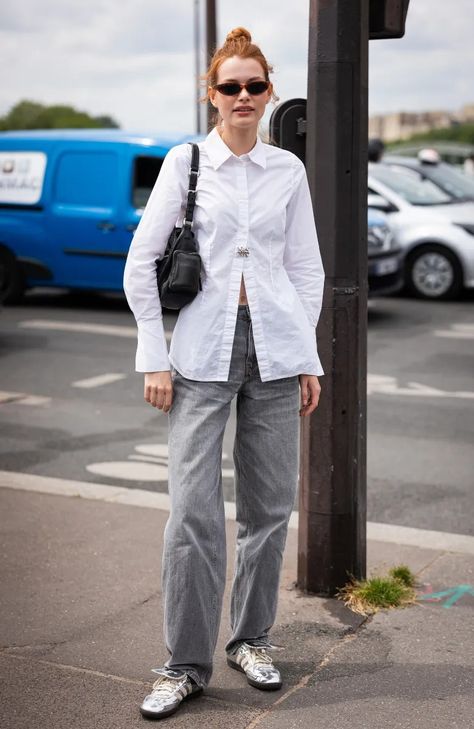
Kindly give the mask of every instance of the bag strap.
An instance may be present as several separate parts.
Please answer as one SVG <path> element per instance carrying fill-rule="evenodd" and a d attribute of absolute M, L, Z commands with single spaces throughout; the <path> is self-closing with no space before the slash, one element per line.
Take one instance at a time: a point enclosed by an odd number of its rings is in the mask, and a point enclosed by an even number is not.
<path fill-rule="evenodd" d="M 197 180 L 199 169 L 199 148 L 197 144 L 189 142 L 192 146 L 192 152 L 191 167 L 189 175 L 189 180 L 187 200 L 185 215 L 183 223 L 183 227 L 187 227 L 191 230 L 193 223 L 193 216 L 195 204 Z"/>

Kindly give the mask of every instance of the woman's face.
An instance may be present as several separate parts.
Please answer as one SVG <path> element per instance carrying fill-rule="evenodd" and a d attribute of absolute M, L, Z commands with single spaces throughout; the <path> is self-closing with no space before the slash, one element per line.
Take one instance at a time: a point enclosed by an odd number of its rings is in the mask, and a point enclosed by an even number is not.
<path fill-rule="evenodd" d="M 266 105 L 271 98 L 272 88 L 271 83 L 268 90 L 258 95 L 250 95 L 244 87 L 236 96 L 226 96 L 209 86 L 209 95 L 211 102 L 218 110 L 223 120 L 224 128 L 229 130 L 233 129 L 254 128 L 256 133 L 259 121 L 264 114 Z M 218 70 L 217 84 L 234 80 L 240 83 L 256 80 L 266 81 L 262 65 L 256 60 L 251 58 L 242 58 L 238 56 L 234 56 L 223 61 Z M 247 113 L 240 113 L 235 110 L 243 105 L 252 109 Z"/>

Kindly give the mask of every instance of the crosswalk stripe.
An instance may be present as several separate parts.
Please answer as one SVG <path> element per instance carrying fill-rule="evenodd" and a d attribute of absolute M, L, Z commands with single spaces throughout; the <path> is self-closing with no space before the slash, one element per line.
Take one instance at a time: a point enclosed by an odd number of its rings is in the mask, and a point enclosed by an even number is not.
<path fill-rule="evenodd" d="M 35 406 L 44 405 L 50 403 L 52 399 L 52 397 L 31 395 L 27 395 L 17 401 L 19 405 Z"/>
<path fill-rule="evenodd" d="M 19 399 L 25 397 L 25 393 L 12 392 L 4 391 L 0 391 L 0 403 L 4 403 L 14 401 Z"/>
<path fill-rule="evenodd" d="M 0 404 L 13 403 L 20 405 L 34 406 L 43 405 L 51 402 L 51 397 L 33 395 L 29 395 L 25 393 L 2 391 L 0 391 Z"/>
<path fill-rule="evenodd" d="M 112 373 L 107 373 L 105 374 L 99 375 L 81 380 L 76 381 L 72 383 L 72 387 L 88 389 L 97 387 L 109 384 L 126 378 L 126 374 Z"/>
<path fill-rule="evenodd" d="M 55 331 L 65 331 L 98 334 L 110 336 L 115 336 L 135 339 L 137 336 L 137 327 L 131 326 L 95 324 L 87 322 L 74 322 L 62 320 L 52 320 L 33 319 L 21 321 L 17 324 L 19 328 L 37 329 Z M 172 332 L 166 331 L 165 334 L 167 341 L 171 341 Z"/>
<path fill-rule="evenodd" d="M 451 324 L 449 329 L 438 329 L 433 331 L 433 334 L 438 337 L 461 339 L 471 340 L 474 339 L 474 324 L 468 323 L 457 323 Z"/>

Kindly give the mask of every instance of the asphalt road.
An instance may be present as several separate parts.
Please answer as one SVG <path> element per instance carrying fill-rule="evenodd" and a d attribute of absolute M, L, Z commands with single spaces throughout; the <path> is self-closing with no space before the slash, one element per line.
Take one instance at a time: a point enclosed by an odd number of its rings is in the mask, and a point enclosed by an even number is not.
<path fill-rule="evenodd" d="M 135 338 L 134 321 L 122 297 L 39 291 L 29 293 L 22 305 L 0 310 L 0 469 L 26 473 L 166 492 L 167 464 L 167 416 L 143 402 L 143 376 L 134 372 Z M 434 303 L 396 297 L 372 300 L 369 305 L 368 426 L 368 520 L 466 534 L 474 534 L 474 503 L 472 496 L 474 481 L 474 349 L 473 296 L 465 296 L 461 302 Z M 223 468 L 225 499 L 233 501 L 232 452 L 235 412 L 233 408 L 225 435 Z M 166 327 L 170 332 L 175 318 L 166 315 Z"/>

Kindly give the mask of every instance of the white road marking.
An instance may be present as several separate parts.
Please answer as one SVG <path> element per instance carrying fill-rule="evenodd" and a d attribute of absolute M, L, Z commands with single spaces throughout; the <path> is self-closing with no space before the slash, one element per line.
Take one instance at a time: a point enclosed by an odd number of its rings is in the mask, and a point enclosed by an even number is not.
<path fill-rule="evenodd" d="M 162 457 L 149 456 L 143 455 L 129 455 L 128 460 L 140 461 L 142 462 L 157 463 L 166 466 L 167 464 L 167 459 Z"/>
<path fill-rule="evenodd" d="M 63 479 L 9 471 L 0 471 L 0 488 L 6 488 L 66 496 L 79 497 L 107 502 L 170 511 L 170 499 L 168 494 L 136 489 Z M 474 537 L 467 535 L 449 533 L 381 523 L 367 522 L 367 535 L 370 540 L 466 554 L 474 554 Z M 226 519 L 235 520 L 235 503 L 225 502 Z M 293 512 L 290 519 L 290 528 L 298 528 L 298 512 Z"/>
<path fill-rule="evenodd" d="M 51 397 L 30 395 L 22 398 L 17 401 L 19 405 L 39 406 L 49 404 L 51 401 Z"/>
<path fill-rule="evenodd" d="M 162 482 L 168 480 L 168 445 L 164 443 L 158 444 L 140 444 L 134 447 L 135 453 L 127 456 L 127 461 L 109 461 L 90 464 L 86 466 L 87 470 L 98 475 L 113 479 L 132 481 Z M 234 468 L 222 468 L 222 477 L 234 479 Z"/>
<path fill-rule="evenodd" d="M 94 474 L 108 478 L 132 481 L 152 482 L 161 481 L 166 481 L 168 477 L 168 466 L 157 463 L 130 461 L 113 461 L 111 462 L 105 462 L 93 463 L 86 466 L 87 471 Z"/>
<path fill-rule="evenodd" d="M 127 375 L 115 373 L 107 373 L 105 374 L 96 376 L 73 382 L 71 386 L 78 388 L 82 388 L 86 389 L 93 388 L 105 385 L 121 380 L 125 379 Z"/>
<path fill-rule="evenodd" d="M 433 332 L 434 336 L 441 337 L 461 339 L 474 339 L 474 324 L 464 323 L 459 324 L 451 324 L 450 329 L 442 330 L 434 330 Z"/>
<path fill-rule="evenodd" d="M 23 393 L 14 392 L 0 391 L 0 404 L 5 403 L 14 402 L 17 404 L 35 406 L 47 404 L 52 401 L 50 397 L 31 395 Z"/>
<path fill-rule="evenodd" d="M 45 330 L 64 331 L 88 333 L 115 336 L 134 339 L 138 336 L 136 327 L 132 326 L 110 325 L 96 324 L 85 322 L 74 322 L 62 320 L 52 320 L 33 319 L 22 321 L 18 323 L 18 327 Z M 171 341 L 172 332 L 166 331 L 165 336 L 167 341 Z"/>
<path fill-rule="evenodd" d="M 135 450 L 139 453 L 160 458 L 168 458 L 168 444 L 140 444 L 135 446 Z"/>
<path fill-rule="evenodd" d="M 425 385 L 415 382 L 409 382 L 407 387 L 400 387 L 396 378 L 390 376 L 380 375 L 368 374 L 367 379 L 367 395 L 379 394 L 411 396 L 420 397 L 418 396 L 445 398 L 474 399 L 474 391 L 447 391 Z"/>
<path fill-rule="evenodd" d="M 0 391 L 0 403 L 2 403 L 11 402 L 19 399 L 25 397 L 25 393 L 12 392 L 4 391 Z"/>
<path fill-rule="evenodd" d="M 159 459 L 153 456 L 137 455 L 129 455 L 127 461 L 120 461 L 100 462 L 87 465 L 86 469 L 91 472 L 105 477 L 130 481 L 167 481 L 168 477 L 168 465 L 166 459 Z M 234 469 L 230 468 L 222 468 L 222 478 L 234 479 Z"/>

